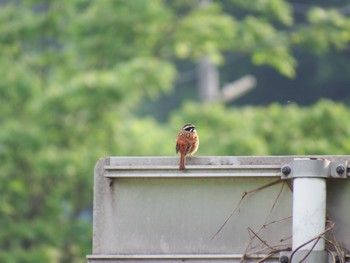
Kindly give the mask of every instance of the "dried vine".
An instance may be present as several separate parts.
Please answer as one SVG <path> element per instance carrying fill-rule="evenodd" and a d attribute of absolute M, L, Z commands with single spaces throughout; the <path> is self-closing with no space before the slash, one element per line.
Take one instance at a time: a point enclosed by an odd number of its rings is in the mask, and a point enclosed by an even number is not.
<path fill-rule="evenodd" d="M 243 192 L 241 198 L 215 234 L 211 238 L 211 240 L 217 237 L 217 236 L 222 230 L 231 218 L 239 209 L 244 199 L 248 196 L 264 189 L 280 183 L 283 183 L 279 191 L 273 204 L 272 205 L 264 223 L 258 231 L 254 231 L 250 226 L 247 230 L 250 238 L 242 257 L 241 262 L 253 255 L 262 253 L 266 251 L 267 254 L 257 262 L 263 262 L 281 252 L 286 251 L 291 251 L 290 258 L 291 263 L 296 252 L 300 250 L 308 244 L 314 242 L 312 246 L 299 262 L 305 261 L 306 259 L 314 249 L 320 239 L 324 239 L 326 244 L 333 249 L 326 248 L 326 250 L 331 256 L 334 263 L 345 263 L 345 257 L 344 252 L 350 253 L 343 247 L 341 247 L 335 237 L 334 230 L 335 223 L 327 219 L 327 223 L 328 227 L 321 233 L 313 238 L 304 243 L 292 251 L 292 246 L 292 243 L 284 244 L 280 244 L 286 241 L 291 240 L 293 236 L 289 236 L 279 240 L 280 242 L 276 244 L 270 244 L 260 236 L 261 231 L 272 225 L 282 221 L 291 219 L 293 216 L 289 216 L 268 222 L 268 221 L 281 195 L 285 185 L 287 185 L 292 192 L 292 187 L 290 182 L 278 179 L 248 191 Z M 258 241 L 260 245 L 253 246 L 254 239 Z"/>

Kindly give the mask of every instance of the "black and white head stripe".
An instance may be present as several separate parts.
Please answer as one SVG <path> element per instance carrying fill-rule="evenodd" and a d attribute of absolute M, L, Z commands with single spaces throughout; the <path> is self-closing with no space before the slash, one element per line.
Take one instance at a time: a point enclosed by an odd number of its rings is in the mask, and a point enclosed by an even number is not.
<path fill-rule="evenodd" d="M 183 130 L 189 131 L 190 132 L 194 132 L 196 129 L 196 127 L 192 124 L 186 124 L 183 126 Z"/>

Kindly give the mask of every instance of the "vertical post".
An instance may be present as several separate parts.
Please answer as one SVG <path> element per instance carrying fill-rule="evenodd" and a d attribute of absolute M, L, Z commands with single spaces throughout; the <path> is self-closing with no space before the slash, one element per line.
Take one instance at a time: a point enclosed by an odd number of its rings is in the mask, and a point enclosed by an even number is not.
<path fill-rule="evenodd" d="M 292 165 L 293 177 L 293 252 L 292 262 L 295 263 L 301 261 L 307 263 L 324 263 L 328 262 L 328 256 L 325 250 L 325 242 L 321 235 L 325 232 L 326 216 L 326 178 L 329 174 L 329 166 L 330 162 L 325 160 L 300 159 L 302 160 L 294 160 Z"/>
<path fill-rule="evenodd" d="M 219 76 L 217 68 L 211 60 L 204 56 L 199 62 L 198 69 L 198 82 L 200 99 L 205 102 L 213 102 L 217 101 L 220 97 L 219 80 Z M 208 6 L 211 2 L 211 0 L 199 0 L 199 8 Z"/>
<path fill-rule="evenodd" d="M 198 70 L 199 91 L 201 100 L 206 102 L 209 101 L 217 101 L 219 98 L 219 82 L 218 71 L 215 65 L 207 58 L 202 58 L 199 63 Z"/>

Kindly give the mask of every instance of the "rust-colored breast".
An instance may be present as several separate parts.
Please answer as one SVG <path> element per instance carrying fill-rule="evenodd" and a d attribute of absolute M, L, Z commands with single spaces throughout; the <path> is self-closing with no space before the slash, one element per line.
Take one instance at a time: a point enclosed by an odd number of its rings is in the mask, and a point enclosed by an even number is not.
<path fill-rule="evenodd" d="M 180 153 L 185 154 L 193 154 L 198 148 L 198 138 L 197 133 L 194 132 L 182 131 L 178 134 L 176 141 L 176 150 L 177 152 L 180 151 Z"/>

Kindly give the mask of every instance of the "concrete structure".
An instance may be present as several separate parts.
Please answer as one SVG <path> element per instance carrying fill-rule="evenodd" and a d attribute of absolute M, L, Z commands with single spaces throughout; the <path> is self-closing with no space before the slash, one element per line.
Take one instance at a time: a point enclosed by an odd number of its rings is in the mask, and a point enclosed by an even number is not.
<path fill-rule="evenodd" d="M 350 259 L 345 256 L 350 248 L 350 187 L 348 163 L 350 156 L 301 156 L 229 157 L 188 157 L 187 170 L 178 171 L 178 157 L 109 157 L 99 160 L 95 169 L 94 188 L 93 241 L 92 254 L 87 256 L 88 263 L 137 262 L 288 262 L 350 262 Z"/>

